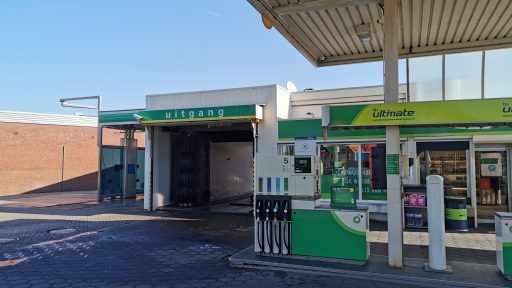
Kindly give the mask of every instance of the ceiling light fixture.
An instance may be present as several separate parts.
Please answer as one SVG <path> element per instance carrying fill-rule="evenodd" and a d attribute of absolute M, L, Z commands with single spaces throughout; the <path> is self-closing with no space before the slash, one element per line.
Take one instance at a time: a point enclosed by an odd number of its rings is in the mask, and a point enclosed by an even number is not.
<path fill-rule="evenodd" d="M 357 35 L 359 39 L 363 42 L 370 42 L 372 37 L 372 27 L 370 23 L 365 23 L 367 24 L 361 24 L 356 26 L 355 29 Z"/>

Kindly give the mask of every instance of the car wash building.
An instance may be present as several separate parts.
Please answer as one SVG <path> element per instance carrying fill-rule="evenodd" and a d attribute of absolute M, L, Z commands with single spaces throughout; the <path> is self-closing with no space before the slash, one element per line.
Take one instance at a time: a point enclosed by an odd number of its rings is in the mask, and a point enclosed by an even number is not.
<path fill-rule="evenodd" d="M 168 205 L 179 206 L 196 206 L 244 196 L 251 197 L 253 192 L 253 161 L 255 153 L 277 154 L 278 129 L 277 124 L 278 118 L 288 119 L 290 92 L 275 85 L 266 86 L 208 91 L 152 95 L 146 97 L 147 108 L 142 110 L 101 112 L 100 120 L 102 126 L 128 130 L 144 130 L 146 135 L 144 208 L 154 210 Z"/>

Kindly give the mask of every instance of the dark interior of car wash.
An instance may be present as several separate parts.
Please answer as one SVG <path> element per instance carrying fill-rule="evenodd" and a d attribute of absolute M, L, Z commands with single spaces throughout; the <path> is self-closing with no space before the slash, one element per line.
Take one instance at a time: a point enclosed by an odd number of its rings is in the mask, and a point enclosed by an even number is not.
<path fill-rule="evenodd" d="M 247 197 L 251 197 L 253 188 L 253 170 L 254 140 L 253 127 L 251 123 L 236 123 L 224 122 L 220 123 L 201 125 L 173 126 L 165 127 L 171 135 L 171 193 L 170 201 L 171 206 L 197 206 Z"/>

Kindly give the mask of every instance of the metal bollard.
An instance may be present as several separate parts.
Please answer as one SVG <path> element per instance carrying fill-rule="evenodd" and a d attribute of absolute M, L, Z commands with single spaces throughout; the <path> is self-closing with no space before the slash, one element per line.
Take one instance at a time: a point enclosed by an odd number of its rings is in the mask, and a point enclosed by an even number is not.
<path fill-rule="evenodd" d="M 428 223 L 429 245 L 429 263 L 425 265 L 425 270 L 436 272 L 451 272 L 451 268 L 447 266 L 446 261 L 445 231 L 444 210 L 444 193 L 443 178 L 438 175 L 431 175 L 426 178 L 427 186 L 427 205 Z"/>

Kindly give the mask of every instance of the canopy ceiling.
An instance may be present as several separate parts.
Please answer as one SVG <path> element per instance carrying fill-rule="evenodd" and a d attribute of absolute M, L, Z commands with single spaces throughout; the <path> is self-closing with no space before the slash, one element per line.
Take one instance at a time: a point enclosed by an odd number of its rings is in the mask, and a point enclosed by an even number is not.
<path fill-rule="evenodd" d="M 315 66 L 324 66 L 382 60 L 383 42 L 383 12 L 385 8 L 380 0 L 248 0 L 260 13 L 270 19 L 274 27 Z M 399 15 L 399 57 L 402 58 L 512 47 L 512 1 L 508 0 L 401 0 Z M 365 31 L 371 34 L 369 41 L 362 41 Z"/>

